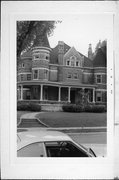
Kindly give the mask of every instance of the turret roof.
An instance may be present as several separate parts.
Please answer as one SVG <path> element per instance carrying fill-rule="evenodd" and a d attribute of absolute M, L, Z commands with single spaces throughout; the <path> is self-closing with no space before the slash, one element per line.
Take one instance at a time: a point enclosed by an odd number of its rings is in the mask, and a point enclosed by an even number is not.
<path fill-rule="evenodd" d="M 106 55 L 100 47 L 97 51 L 96 55 L 94 57 L 93 62 L 93 66 L 96 67 L 106 67 L 107 62 L 106 58 L 107 60 Z"/>
<path fill-rule="evenodd" d="M 48 39 L 47 34 L 42 35 L 40 34 L 38 35 L 37 35 L 35 40 L 34 41 L 33 47 L 39 47 L 40 46 L 50 48 L 50 47 Z"/>

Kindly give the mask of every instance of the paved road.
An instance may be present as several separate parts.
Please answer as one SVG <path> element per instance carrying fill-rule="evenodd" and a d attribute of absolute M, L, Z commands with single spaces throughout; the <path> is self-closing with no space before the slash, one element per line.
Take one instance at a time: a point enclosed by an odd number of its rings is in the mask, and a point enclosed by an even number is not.
<path fill-rule="evenodd" d="M 89 132 L 91 133 L 67 133 L 73 140 L 79 144 L 81 144 L 87 147 L 89 147 L 93 149 L 97 156 L 106 156 L 107 152 L 106 154 L 106 132 L 93 132 L 95 133 Z M 30 131 L 39 130 L 41 130 L 41 128 L 24 128 L 22 129 L 26 129 Z M 20 131 L 22 130 L 20 129 L 19 129 Z"/>
<path fill-rule="evenodd" d="M 80 144 L 80 143 L 87 147 L 89 147 L 93 149 L 97 156 L 106 156 L 107 152 L 105 151 L 107 151 L 106 144 L 106 134 L 107 133 L 103 132 L 98 133 L 100 132 L 96 133 L 69 133 L 69 136 L 76 142 Z"/>

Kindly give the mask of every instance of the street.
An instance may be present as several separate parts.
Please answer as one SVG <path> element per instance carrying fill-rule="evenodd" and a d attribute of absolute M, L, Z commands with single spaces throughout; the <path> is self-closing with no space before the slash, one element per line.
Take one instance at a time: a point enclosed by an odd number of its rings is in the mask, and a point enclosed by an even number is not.
<path fill-rule="evenodd" d="M 94 132 L 96 133 L 70 133 L 68 134 L 73 140 L 79 144 L 85 145 L 84 146 L 89 148 L 89 147 L 93 149 L 97 156 L 106 156 L 106 133 L 104 132 L 96 132 L 98 133 Z"/>
<path fill-rule="evenodd" d="M 106 144 L 107 139 L 106 136 L 106 132 L 92 132 L 88 133 L 67 133 L 76 143 L 84 145 L 85 147 L 92 148 L 96 155 L 99 156 L 106 156 L 107 153 L 105 152 L 107 151 Z M 48 128 L 23 128 L 23 130 L 33 131 L 36 130 L 34 131 L 38 130 L 38 131 L 42 129 L 42 130 L 46 130 Z M 22 131 L 22 128 L 18 128 L 18 131 Z M 53 130 L 55 129 L 51 129 L 49 130 Z"/>

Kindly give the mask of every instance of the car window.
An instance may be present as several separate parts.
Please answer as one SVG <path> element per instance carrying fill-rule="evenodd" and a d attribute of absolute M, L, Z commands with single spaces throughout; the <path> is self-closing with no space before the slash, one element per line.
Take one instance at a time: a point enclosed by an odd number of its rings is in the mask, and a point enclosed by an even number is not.
<path fill-rule="evenodd" d="M 19 150 L 18 149 L 17 156 L 20 157 L 44 157 L 45 155 L 44 148 L 43 147 L 43 143 L 34 143 L 29 145 L 28 145 Z"/>
<path fill-rule="evenodd" d="M 88 154 L 87 156 L 86 152 L 79 148 L 75 146 L 72 142 L 67 142 L 64 141 L 60 142 L 51 142 L 51 143 L 49 142 L 45 143 L 46 150 L 48 158 L 49 157 L 88 157 Z"/>

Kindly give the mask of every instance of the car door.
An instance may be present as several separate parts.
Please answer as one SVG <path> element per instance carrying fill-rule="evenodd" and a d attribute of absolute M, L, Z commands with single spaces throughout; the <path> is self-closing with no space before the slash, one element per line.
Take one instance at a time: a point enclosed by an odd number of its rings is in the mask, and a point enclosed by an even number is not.
<path fill-rule="evenodd" d="M 35 142 L 37 143 L 33 143 L 28 145 L 24 147 L 23 147 L 17 151 L 17 157 L 46 157 L 46 153 L 44 148 L 44 144 L 41 142 Z"/>

